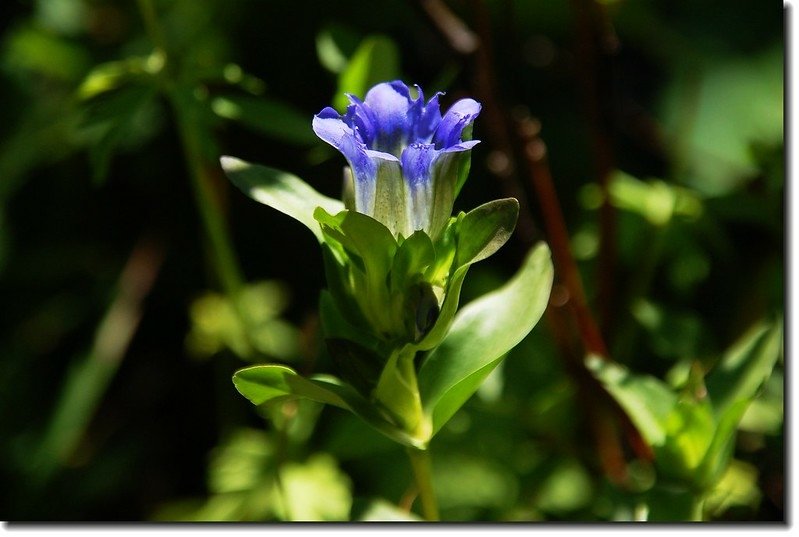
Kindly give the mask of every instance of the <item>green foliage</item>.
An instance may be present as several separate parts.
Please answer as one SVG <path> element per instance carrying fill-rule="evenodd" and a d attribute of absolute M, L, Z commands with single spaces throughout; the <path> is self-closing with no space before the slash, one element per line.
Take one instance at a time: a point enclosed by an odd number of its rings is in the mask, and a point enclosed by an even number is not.
<path fill-rule="evenodd" d="M 521 341 L 540 319 L 548 302 L 553 275 L 550 253 L 546 245 L 542 244 L 532 250 L 515 276 L 502 288 L 471 303 L 458 313 L 449 332 L 440 345 L 433 350 L 424 361 L 419 372 L 420 391 L 425 411 L 433 422 L 433 434 L 440 429 L 473 393 L 509 350 Z"/>
<path fill-rule="evenodd" d="M 418 521 L 422 510 L 405 448 L 427 448 L 442 520 L 459 522 L 778 521 L 785 520 L 785 270 L 784 29 L 791 10 L 755 2 L 594 2 L 530 2 L 429 2 L 418 10 L 399 0 L 380 2 L 379 14 L 354 3 L 161 0 L 41 0 L 4 3 L 0 47 L 0 376 L 0 506 L 10 521 Z M 386 237 L 373 223 L 339 214 L 352 206 L 337 200 L 342 164 L 314 135 L 309 121 L 328 102 L 343 110 L 347 92 L 362 96 L 374 82 L 399 78 L 441 95 L 442 109 L 468 95 L 484 104 L 471 136 L 482 142 L 457 161 L 456 212 L 437 236 Z M 556 271 L 546 324 L 530 320 L 543 305 L 549 264 L 534 276 L 529 256 L 509 288 L 504 286 L 533 240 L 546 240 L 554 253 L 547 204 L 527 184 L 528 166 L 514 120 L 529 114 L 539 121 L 548 157 L 533 170 L 551 174 L 588 304 L 611 356 L 578 361 L 585 347 L 575 323 L 575 300 Z M 350 283 L 355 276 L 390 299 L 364 313 Z M 225 178 L 247 195 L 302 222 L 302 227 L 247 200 Z M 364 330 L 376 318 L 397 337 L 387 339 Z M 352 237 L 355 227 L 372 229 L 366 243 Z M 321 242 L 322 256 L 310 245 L 303 225 Z M 372 252 L 395 241 L 392 257 Z M 326 236 L 313 212 L 325 210 Z M 606 193 L 597 174 L 611 169 Z M 473 344 L 468 331 L 485 327 Z M 270 165 L 248 164 L 225 153 Z"/>
<path fill-rule="evenodd" d="M 319 240 L 323 240 L 322 233 L 313 215 L 317 207 L 323 207 L 335 214 L 344 208 L 340 201 L 323 196 L 297 177 L 285 172 L 259 165 L 253 165 L 232 157 L 222 157 L 222 166 L 231 181 L 243 192 L 255 200 L 274 208 L 301 222 L 316 235 Z"/>
<path fill-rule="evenodd" d="M 220 117 L 238 122 L 270 138 L 304 146 L 311 146 L 318 142 L 313 132 L 308 128 L 308 119 L 306 115 L 289 104 L 266 98 L 231 94 L 215 98 L 211 104 L 212 110 Z"/>
<path fill-rule="evenodd" d="M 219 293 L 208 292 L 193 301 L 188 310 L 192 324 L 186 342 L 189 353 L 199 357 L 208 357 L 228 348 L 239 357 L 252 361 L 257 355 L 273 357 L 283 360 L 292 360 L 298 356 L 299 336 L 297 328 L 283 320 L 280 316 L 288 305 L 287 291 L 280 283 L 272 281 L 251 283 L 243 289 L 239 297 L 233 299 Z"/>
<path fill-rule="evenodd" d="M 588 361 L 589 368 L 627 412 L 647 441 L 654 448 L 656 467 L 665 480 L 682 483 L 688 496 L 695 495 L 700 505 L 705 496 L 716 489 L 730 466 L 739 424 L 745 412 L 770 374 L 782 351 L 782 322 L 762 322 L 748 331 L 727 350 L 711 372 L 703 379 L 696 379 L 696 373 L 689 373 L 680 393 L 675 393 L 669 386 L 655 378 L 632 374 L 621 366 L 593 358 Z"/>

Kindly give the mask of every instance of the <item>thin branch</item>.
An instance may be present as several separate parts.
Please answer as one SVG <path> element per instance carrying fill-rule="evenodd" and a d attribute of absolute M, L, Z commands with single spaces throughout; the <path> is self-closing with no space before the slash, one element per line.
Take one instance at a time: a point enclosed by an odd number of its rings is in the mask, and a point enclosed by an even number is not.
<path fill-rule="evenodd" d="M 603 201 L 599 211 L 599 225 L 600 245 L 597 269 L 598 289 L 598 304 L 601 324 L 608 332 L 613 316 L 613 307 L 615 295 L 616 250 L 616 211 L 609 201 L 608 189 L 610 177 L 615 167 L 615 158 L 612 140 L 613 97 L 612 81 L 601 77 L 600 73 L 612 73 L 612 60 L 619 48 L 619 41 L 604 7 L 594 0 L 572 0 L 577 38 L 576 51 L 578 81 L 582 91 L 583 107 L 588 117 L 593 151 L 596 180 L 603 194 Z"/>
<path fill-rule="evenodd" d="M 608 358 L 607 347 L 588 307 L 579 270 L 572 254 L 568 232 L 551 176 L 546 156 L 546 145 L 540 137 L 540 122 L 529 118 L 520 119 L 518 132 L 524 144 L 524 156 L 528 164 L 532 186 L 539 200 L 549 243 L 552 250 L 555 267 L 564 286 L 565 302 L 570 304 L 573 309 L 581 338 L 587 352 Z"/>
<path fill-rule="evenodd" d="M 451 48 L 460 54 L 467 55 L 474 53 L 480 45 L 479 39 L 459 17 L 451 11 L 447 5 L 441 0 L 420 0 L 420 5 L 438 29 L 446 38 Z"/>

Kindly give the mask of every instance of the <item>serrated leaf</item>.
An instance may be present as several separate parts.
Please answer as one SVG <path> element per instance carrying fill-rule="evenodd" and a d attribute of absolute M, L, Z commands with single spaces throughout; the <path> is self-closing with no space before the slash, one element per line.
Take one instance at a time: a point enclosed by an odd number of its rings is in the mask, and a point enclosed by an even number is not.
<path fill-rule="evenodd" d="M 741 400 L 752 401 L 760 387 L 770 375 L 776 362 L 783 351 L 783 339 L 782 320 L 772 322 L 762 322 L 753 327 L 725 352 L 718 364 L 706 377 L 705 382 L 709 396 L 717 416 L 723 415 L 729 407 Z"/>
<path fill-rule="evenodd" d="M 399 53 L 394 41 L 385 36 L 380 35 L 368 36 L 363 40 L 339 76 L 338 90 L 334 100 L 334 105 L 340 112 L 344 111 L 349 103 L 345 94 L 349 93 L 362 98 L 369 89 L 378 83 L 393 80 L 399 78 Z"/>
<path fill-rule="evenodd" d="M 541 243 L 530 252 L 516 275 L 503 287 L 482 297 L 463 308 L 456 317 L 449 332 L 440 345 L 430 352 L 419 370 L 419 386 L 425 412 L 432 421 L 434 435 L 477 389 L 486 376 L 496 367 L 506 353 L 522 340 L 532 329 L 541 317 L 547 305 L 553 278 L 553 268 L 549 249 L 546 244 Z"/>
<path fill-rule="evenodd" d="M 302 146 L 311 146 L 318 142 L 318 137 L 312 132 L 309 116 L 290 105 L 276 100 L 259 97 L 232 94 L 215 98 L 211 103 L 212 110 L 219 116 L 239 123 L 271 138 Z"/>
<path fill-rule="evenodd" d="M 492 255 L 507 241 L 515 228 L 519 210 L 519 202 L 514 198 L 505 198 L 491 201 L 480 206 L 467 213 L 461 222 L 458 229 L 456 262 L 458 266 L 475 263 Z"/>
<path fill-rule="evenodd" d="M 253 199 L 271 207 L 299 221 L 312 231 L 319 241 L 323 242 L 322 230 L 312 215 L 317 207 L 322 207 L 328 212 L 336 214 L 344 209 L 343 202 L 322 195 L 301 179 L 287 172 L 264 166 L 251 164 L 234 157 L 222 156 L 221 164 L 229 179 L 244 193 Z"/>

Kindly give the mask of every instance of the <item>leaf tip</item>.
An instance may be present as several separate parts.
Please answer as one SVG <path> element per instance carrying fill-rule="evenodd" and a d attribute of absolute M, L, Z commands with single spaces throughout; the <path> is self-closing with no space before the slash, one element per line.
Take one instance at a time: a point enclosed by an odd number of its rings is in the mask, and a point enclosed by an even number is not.
<path fill-rule="evenodd" d="M 243 170 L 248 164 L 244 161 L 235 157 L 224 155 L 220 157 L 220 164 L 223 170 L 227 173 L 231 173 Z"/>

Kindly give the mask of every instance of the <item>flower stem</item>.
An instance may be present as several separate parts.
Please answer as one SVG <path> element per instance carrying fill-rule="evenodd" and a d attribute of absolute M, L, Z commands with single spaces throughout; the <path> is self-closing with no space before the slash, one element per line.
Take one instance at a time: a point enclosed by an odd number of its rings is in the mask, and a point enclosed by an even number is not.
<path fill-rule="evenodd" d="M 226 293 L 235 301 L 243 284 L 243 279 L 224 218 L 217 198 L 214 193 L 214 179 L 213 170 L 202 154 L 202 142 L 199 135 L 202 127 L 198 126 L 195 116 L 196 112 L 192 107 L 192 103 L 185 102 L 185 96 L 179 95 L 174 89 L 169 96 L 174 110 L 186 161 L 188 166 L 196 202 L 211 249 L 212 256 L 217 274 Z"/>
<path fill-rule="evenodd" d="M 407 449 L 413 471 L 419 494 L 423 516 L 426 521 L 438 521 L 439 517 L 438 508 L 432 483 L 432 469 L 430 455 L 428 450 L 422 450 L 414 448 Z"/>
<path fill-rule="evenodd" d="M 704 495 L 700 494 L 695 494 L 692 500 L 692 506 L 690 522 L 700 522 L 704 521 L 703 511 L 704 509 Z"/>
<path fill-rule="evenodd" d="M 153 0 L 138 0 L 138 4 L 140 13 L 144 22 L 146 32 L 157 49 L 166 52 L 166 40 L 159 24 L 158 19 Z"/>
<path fill-rule="evenodd" d="M 160 88 L 172 108 L 192 186 L 193 193 L 210 249 L 211 262 L 224 292 L 230 299 L 238 316 L 245 327 L 245 339 L 251 344 L 247 323 L 247 317 L 241 307 L 239 297 L 245 281 L 235 252 L 219 198 L 215 189 L 216 175 L 222 174 L 218 164 L 209 157 L 204 137 L 208 130 L 202 117 L 203 109 L 194 94 L 195 87 L 180 82 L 180 77 L 171 62 L 164 33 L 159 21 L 153 0 L 138 0 L 138 5 L 148 34 L 155 47 L 163 55 L 166 67 L 160 74 Z"/>

